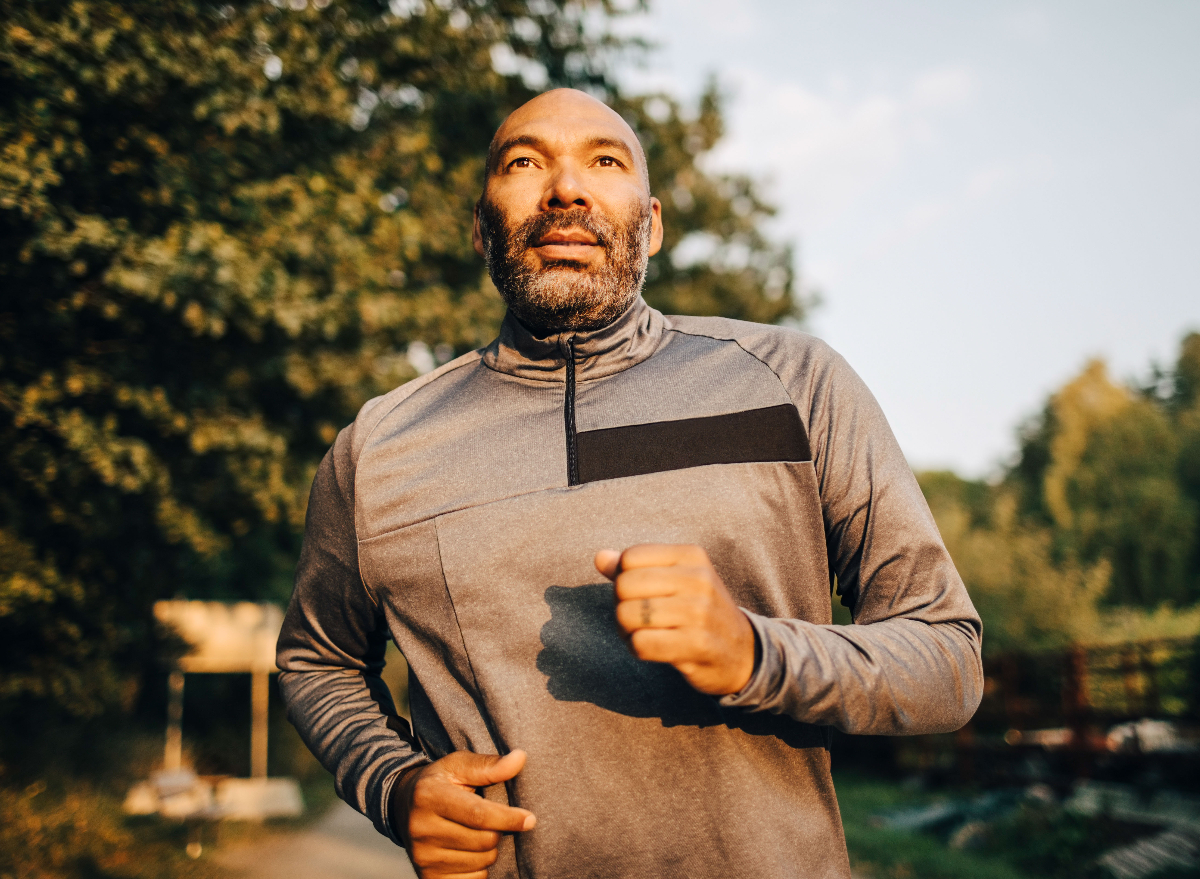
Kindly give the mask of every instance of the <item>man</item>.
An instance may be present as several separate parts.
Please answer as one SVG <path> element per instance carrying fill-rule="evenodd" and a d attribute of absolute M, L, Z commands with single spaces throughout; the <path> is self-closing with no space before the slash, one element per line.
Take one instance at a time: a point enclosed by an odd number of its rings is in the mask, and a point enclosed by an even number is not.
<path fill-rule="evenodd" d="M 968 721 L 981 696 L 980 624 L 914 479 L 875 401 L 850 368 L 822 342 L 798 332 L 715 318 L 663 317 L 639 298 L 648 258 L 662 245 L 661 207 L 650 195 L 645 159 L 635 135 L 616 113 L 584 93 L 559 89 L 531 100 L 505 120 L 489 150 L 486 188 L 476 210 L 475 244 L 510 309 L 497 341 L 369 403 L 326 455 L 313 485 L 303 552 L 279 647 L 280 684 L 294 724 L 336 778 L 339 794 L 403 846 L 424 877 L 848 877 L 849 867 L 829 767 L 830 726 L 854 733 L 948 732 Z M 413 735 L 395 713 L 378 675 L 389 635 L 409 661 Z M 831 578 L 859 625 L 831 627 Z"/>

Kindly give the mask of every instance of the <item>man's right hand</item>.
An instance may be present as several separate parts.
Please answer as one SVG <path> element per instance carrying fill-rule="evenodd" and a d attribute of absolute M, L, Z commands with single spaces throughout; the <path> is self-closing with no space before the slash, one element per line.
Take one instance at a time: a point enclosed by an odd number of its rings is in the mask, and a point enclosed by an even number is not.
<path fill-rule="evenodd" d="M 410 772 L 397 782 L 392 793 L 392 822 L 405 838 L 411 860 L 421 879 L 486 879 L 488 867 L 495 862 L 501 833 L 527 831 L 535 826 L 537 818 L 529 811 L 492 802 L 477 795 L 476 789 L 512 779 L 522 770 L 526 759 L 525 751 L 515 750 L 502 757 L 459 751 Z"/>

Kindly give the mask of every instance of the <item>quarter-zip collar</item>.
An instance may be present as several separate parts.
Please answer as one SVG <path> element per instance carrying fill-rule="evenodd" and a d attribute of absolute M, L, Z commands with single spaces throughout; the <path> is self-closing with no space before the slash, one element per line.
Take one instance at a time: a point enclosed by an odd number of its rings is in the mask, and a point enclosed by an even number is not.
<path fill-rule="evenodd" d="M 515 318 L 511 311 L 506 314 L 498 336 L 485 350 L 482 358 L 485 365 L 494 370 L 528 379 L 552 382 L 565 382 L 565 367 L 570 350 L 569 342 L 573 340 L 576 375 L 578 382 L 606 377 L 633 366 L 651 356 L 661 343 L 665 322 L 663 314 L 648 306 L 639 295 L 627 310 L 606 327 L 591 332 L 565 331 L 541 337 L 535 335 Z"/>

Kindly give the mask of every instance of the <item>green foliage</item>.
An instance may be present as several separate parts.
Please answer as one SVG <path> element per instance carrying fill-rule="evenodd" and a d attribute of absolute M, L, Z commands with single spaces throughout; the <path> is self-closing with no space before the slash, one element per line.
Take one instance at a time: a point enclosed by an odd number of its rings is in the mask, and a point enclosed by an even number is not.
<path fill-rule="evenodd" d="M 1090 567 L 1054 559 L 1050 530 L 1020 517 L 1012 493 L 983 483 L 963 480 L 949 473 L 925 473 L 917 475 L 948 549 L 984 622 L 984 648 L 989 654 L 1015 650 L 1035 650 L 1059 647 L 1074 641 L 1091 641 L 1103 627 L 1098 602 L 1108 583 L 1108 567 L 1103 563 Z"/>
<path fill-rule="evenodd" d="M 1151 386 L 1139 392 L 1111 382 L 1101 362 L 1090 363 L 1083 373 L 1052 396 L 1041 418 L 1024 431 L 1020 458 L 1006 481 L 1019 495 L 1027 515 L 1051 528 L 1058 558 L 1089 566 L 1104 561 L 1112 570 L 1106 598 L 1110 603 L 1152 607 L 1164 601 L 1178 606 L 1200 600 L 1200 411 L 1196 398 L 1196 376 L 1200 374 L 1200 334 L 1191 334 L 1184 340 L 1176 367 L 1170 374 L 1159 372 Z"/>
<path fill-rule="evenodd" d="M 1026 803 L 988 828 L 986 851 L 1004 858 L 1022 870 L 1024 875 L 1046 877 L 1050 879 L 1106 879 L 1111 873 L 1095 864 L 1098 855 L 1147 835 L 1149 828 L 1129 826 L 1104 815 L 1086 816 L 1065 810 L 1056 805 Z"/>
<path fill-rule="evenodd" d="M 1076 512 L 1072 538 L 1083 559 L 1108 558 L 1114 569 L 1109 597 L 1115 602 L 1152 606 L 1161 601 L 1181 603 L 1200 595 L 1188 566 L 1196 536 L 1196 504 L 1185 496 L 1176 477 L 1179 448 L 1178 438 L 1165 413 L 1147 401 L 1134 402 L 1123 416 L 1095 430 L 1070 484 L 1072 507 Z"/>
<path fill-rule="evenodd" d="M 162 879 L 166 877 L 205 879 L 219 875 L 209 863 L 188 860 L 184 853 L 187 831 L 182 824 L 145 824 L 132 828 L 120 812 L 120 804 L 113 796 L 89 787 L 76 787 L 69 792 L 54 790 L 39 782 L 20 789 L 0 786 L 0 879 L 73 879 L 78 876 L 93 879 Z"/>
<path fill-rule="evenodd" d="M 1002 811 L 978 826 L 973 841 L 964 848 L 956 848 L 939 836 L 928 833 L 903 832 L 878 826 L 876 816 L 898 808 L 915 808 L 943 800 L 947 794 L 924 792 L 890 782 L 865 778 L 853 773 L 836 772 L 835 781 L 854 875 L 879 879 L 982 877 L 1023 877 L 1027 879 L 1111 879 L 1111 873 L 1096 862 L 1102 853 L 1157 833 L 1157 828 L 1118 821 L 1107 815 L 1084 816 L 1065 809 L 1058 805 L 1028 801 L 1009 811 Z M 1152 879 L 1198 875 L 1194 867 L 1180 871 L 1155 872 Z M 949 795 L 962 797 L 968 793 L 960 790 Z"/>
<path fill-rule="evenodd" d="M 788 249 L 768 242 L 757 229 L 769 212 L 746 178 L 707 176 L 696 162 L 721 136 L 720 102 L 711 90 L 693 115 L 666 98 L 623 98 L 605 76 L 620 43 L 599 27 L 616 8 L 551 0 L 477 0 L 471 4 L 329 0 L 221 5 L 194 0 L 118 3 L 99 0 L 0 1 L 0 467 L 0 711 L 39 701 L 85 716 L 133 700 L 132 681 L 158 651 L 149 606 L 160 597 L 286 599 L 311 474 L 326 447 L 363 402 L 416 374 L 404 352 L 419 340 L 445 358 L 488 341 L 503 309 L 470 243 L 471 209 L 481 190 L 484 152 L 495 126 L 542 82 L 589 87 L 627 115 L 646 139 L 653 183 L 665 196 L 668 240 L 646 295 L 661 308 L 766 320 L 798 315 Z M 708 256 L 678 266 L 669 258 L 683 237 L 708 234 Z"/>
<path fill-rule="evenodd" d="M 906 833 L 879 827 L 873 819 L 876 814 L 891 808 L 920 805 L 932 801 L 935 796 L 904 789 L 896 784 L 844 772 L 835 772 L 835 784 L 852 867 L 856 876 L 887 879 L 1014 879 L 1031 875 L 1018 870 L 1004 859 L 995 856 L 951 849 L 943 842 L 930 836 Z"/>
<path fill-rule="evenodd" d="M 1090 362 L 1081 374 L 1052 395 L 1040 417 L 1022 430 L 1020 457 L 998 484 L 963 479 L 950 472 L 925 472 L 917 475 L 950 552 L 985 623 L 985 652 L 1054 649 L 1073 642 L 1093 644 L 1158 637 L 1189 637 L 1200 633 L 1200 405 L 1196 395 L 1196 377 L 1200 375 L 1200 333 L 1186 336 L 1173 371 L 1157 372 L 1150 386 L 1140 390 L 1113 384 L 1101 362 Z"/>

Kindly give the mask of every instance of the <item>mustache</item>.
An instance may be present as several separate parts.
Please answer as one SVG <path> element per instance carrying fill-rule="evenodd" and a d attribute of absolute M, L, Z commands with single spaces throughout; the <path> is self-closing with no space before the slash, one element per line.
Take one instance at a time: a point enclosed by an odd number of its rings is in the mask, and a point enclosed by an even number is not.
<path fill-rule="evenodd" d="M 515 240 L 523 241 L 526 247 L 534 247 L 551 231 L 575 228 L 582 229 L 595 237 L 597 245 L 607 249 L 613 237 L 613 230 L 610 223 L 583 209 L 573 209 L 565 212 L 552 211 L 536 214 L 521 223 L 516 231 Z"/>

